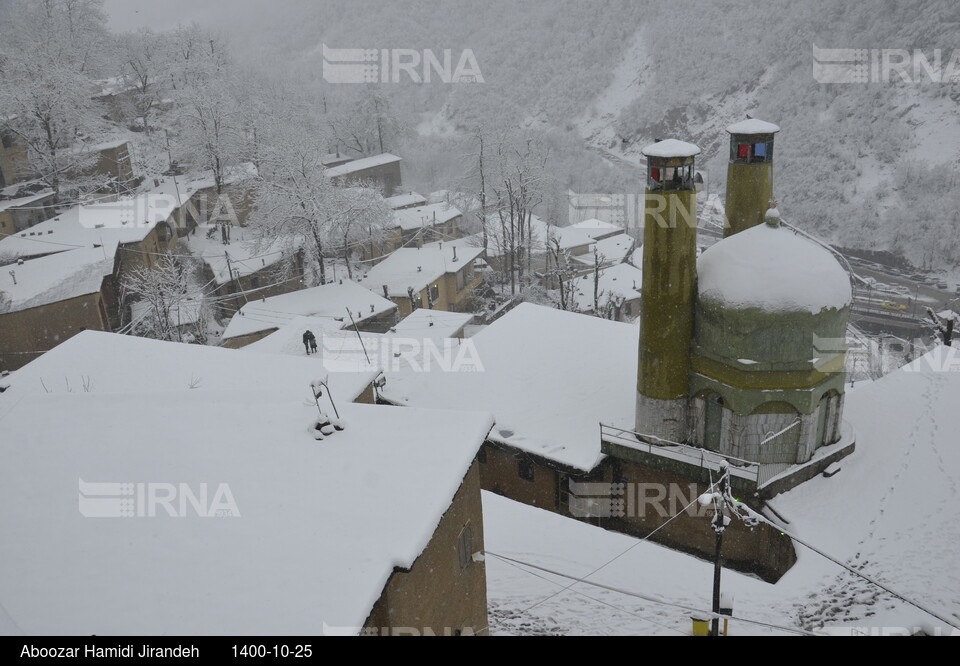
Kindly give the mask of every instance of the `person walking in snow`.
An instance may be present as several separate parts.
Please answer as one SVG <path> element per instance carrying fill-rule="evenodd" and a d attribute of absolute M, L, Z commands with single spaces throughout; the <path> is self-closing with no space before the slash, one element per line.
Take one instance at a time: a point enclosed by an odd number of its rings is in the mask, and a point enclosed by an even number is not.
<path fill-rule="evenodd" d="M 312 332 L 308 331 L 308 337 L 310 349 L 313 354 L 317 353 L 318 347 L 316 338 Z"/>
<path fill-rule="evenodd" d="M 302 341 L 304 345 L 306 353 L 309 355 L 311 353 L 310 348 L 310 338 L 313 334 L 309 331 L 305 331 L 302 337 Z"/>

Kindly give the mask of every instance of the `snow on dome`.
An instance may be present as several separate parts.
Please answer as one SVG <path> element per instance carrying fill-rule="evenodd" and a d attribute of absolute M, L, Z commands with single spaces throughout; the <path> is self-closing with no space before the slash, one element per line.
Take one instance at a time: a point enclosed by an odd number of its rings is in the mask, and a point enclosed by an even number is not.
<path fill-rule="evenodd" d="M 786 228 L 770 226 L 763 224 L 726 238 L 705 251 L 698 261 L 698 289 L 700 298 L 736 308 L 759 308 L 768 312 L 808 311 L 815 315 L 825 309 L 846 307 L 852 300 L 850 282 L 846 272 L 828 250 Z"/>
<path fill-rule="evenodd" d="M 674 139 L 668 139 L 648 145 L 642 149 L 643 156 L 652 157 L 659 157 L 663 158 L 680 157 L 692 157 L 701 153 L 700 148 L 694 144 Z"/>
<path fill-rule="evenodd" d="M 730 125 L 725 130 L 731 134 L 741 134 L 745 135 L 760 134 L 772 134 L 781 130 L 779 126 L 762 120 L 750 118 Z"/>

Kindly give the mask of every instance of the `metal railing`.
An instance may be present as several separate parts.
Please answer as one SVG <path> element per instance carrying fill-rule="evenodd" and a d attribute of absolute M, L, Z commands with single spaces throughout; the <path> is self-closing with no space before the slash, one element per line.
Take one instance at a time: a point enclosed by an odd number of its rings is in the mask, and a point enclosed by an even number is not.
<path fill-rule="evenodd" d="M 600 423 L 600 440 L 618 444 L 659 457 L 672 459 L 716 472 L 720 461 L 724 460 L 729 463 L 731 475 L 751 481 L 759 487 L 761 480 L 761 464 L 701 448 L 667 440 L 656 436 L 637 432 Z M 655 444 L 649 440 L 654 440 L 661 443 Z"/>

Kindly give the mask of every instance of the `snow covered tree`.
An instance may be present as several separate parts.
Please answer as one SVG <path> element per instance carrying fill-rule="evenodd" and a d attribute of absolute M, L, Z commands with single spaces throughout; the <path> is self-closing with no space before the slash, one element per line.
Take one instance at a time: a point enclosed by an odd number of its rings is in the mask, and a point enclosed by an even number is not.
<path fill-rule="evenodd" d="M 217 193 L 221 195 L 229 169 L 237 163 L 244 150 L 245 135 L 237 98 L 237 79 L 225 44 L 210 32 L 195 26 L 178 28 L 172 36 L 174 51 L 172 68 L 173 74 L 171 96 L 174 102 L 173 117 L 176 130 L 174 142 L 180 155 L 195 168 L 212 170 Z"/>
<path fill-rule="evenodd" d="M 137 31 L 120 35 L 118 39 L 118 52 L 119 76 L 124 83 L 133 87 L 132 100 L 132 115 L 147 133 L 152 132 L 151 120 L 170 88 L 170 70 L 172 63 L 172 51 L 169 41 L 169 35 L 155 33 L 145 27 Z"/>
<path fill-rule="evenodd" d="M 346 264 L 349 277 L 354 276 L 350 260 L 352 252 L 365 242 L 377 243 L 393 218 L 392 211 L 373 187 L 337 187 L 327 176 L 323 162 L 329 142 L 301 100 L 283 106 L 272 118 L 272 123 L 263 129 L 266 138 L 260 154 L 261 164 L 255 197 L 255 209 L 250 221 L 265 243 L 273 243 L 279 238 L 290 251 L 308 246 L 310 259 L 319 273 L 319 282 L 327 282 L 327 259 L 340 256 Z"/>
<path fill-rule="evenodd" d="M 190 291 L 191 260 L 184 261 L 182 257 L 167 253 L 157 259 L 155 267 L 142 266 L 130 272 L 122 281 L 124 292 L 130 296 L 132 301 L 147 304 L 141 319 L 131 322 L 131 332 L 137 335 L 168 341 L 183 341 L 181 328 L 178 324 L 178 312 L 191 308 L 199 307 L 205 296 L 198 290 Z"/>
<path fill-rule="evenodd" d="M 375 85 L 365 86 L 354 92 L 355 88 L 349 88 L 343 97 L 337 98 L 327 95 L 324 102 L 327 107 L 327 122 L 332 136 L 334 149 L 338 150 L 345 154 L 356 157 L 382 153 L 394 150 L 405 130 L 404 125 L 392 108 L 388 97 Z"/>
<path fill-rule="evenodd" d="M 59 197 L 64 190 L 83 189 L 94 186 L 83 173 L 96 162 L 98 153 L 85 149 L 83 139 L 92 137 L 104 128 L 93 99 L 90 78 L 96 71 L 104 42 L 108 41 L 102 0 L 15 0 L 6 9 L 0 29 L 0 128 L 25 146 L 31 167 Z"/>

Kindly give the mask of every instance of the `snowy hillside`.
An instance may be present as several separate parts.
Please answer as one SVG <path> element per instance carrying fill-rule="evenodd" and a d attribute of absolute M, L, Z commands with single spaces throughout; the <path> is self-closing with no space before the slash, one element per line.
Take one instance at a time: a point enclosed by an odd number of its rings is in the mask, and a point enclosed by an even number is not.
<path fill-rule="evenodd" d="M 656 137 L 678 136 L 699 143 L 708 187 L 721 192 L 725 178 L 727 125 L 749 114 L 779 123 L 775 192 L 785 213 L 804 227 L 846 245 L 900 251 L 918 267 L 955 268 L 960 259 L 957 218 L 960 193 L 960 63 L 949 64 L 960 33 L 960 6 L 950 0 L 903 0 L 881 3 L 846 3 L 835 0 L 765 3 L 762 12 L 745 0 L 704 3 L 688 0 L 672 3 L 590 2 L 445 2 L 443 12 L 416 1 L 387 3 L 284 1 L 270 15 L 253 8 L 224 19 L 222 29 L 234 32 L 249 58 L 268 70 L 280 62 L 323 96 L 339 94 L 321 79 L 321 47 L 407 48 L 474 52 L 485 83 L 473 85 L 381 84 L 395 109 L 402 109 L 409 134 L 406 153 L 431 166 L 409 176 L 423 183 L 456 172 L 459 141 L 478 126 L 523 127 L 552 134 L 554 167 L 564 186 L 585 191 L 638 192 L 636 173 L 627 167 L 640 161 L 639 148 Z M 955 73 L 952 82 L 933 83 L 920 71 L 915 83 L 899 81 L 858 84 L 820 84 L 813 77 L 813 46 L 820 48 L 915 49 L 931 60 L 940 49 L 943 74 Z"/>

